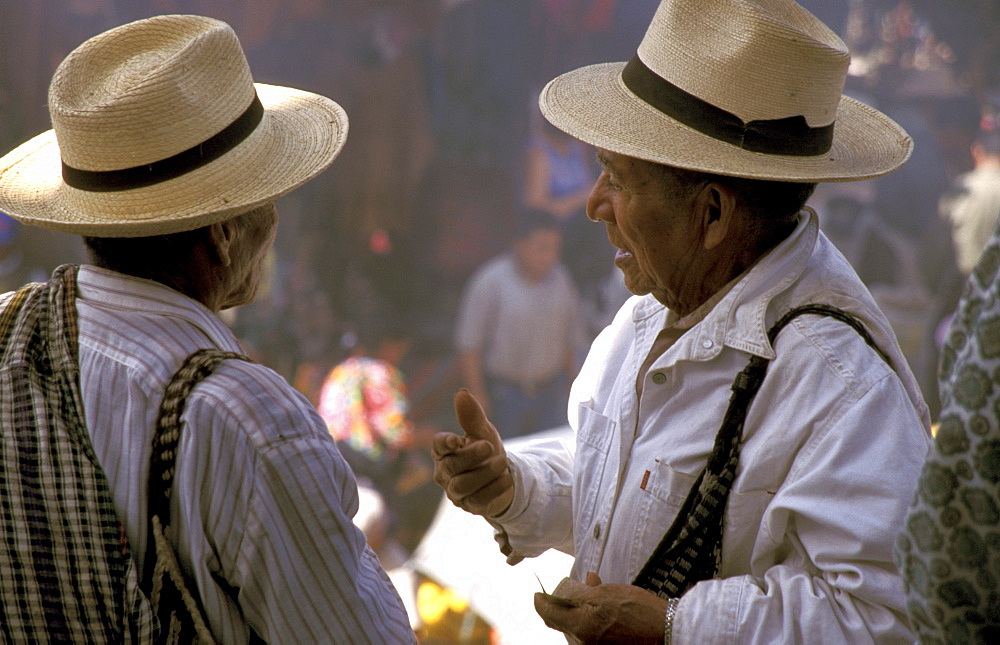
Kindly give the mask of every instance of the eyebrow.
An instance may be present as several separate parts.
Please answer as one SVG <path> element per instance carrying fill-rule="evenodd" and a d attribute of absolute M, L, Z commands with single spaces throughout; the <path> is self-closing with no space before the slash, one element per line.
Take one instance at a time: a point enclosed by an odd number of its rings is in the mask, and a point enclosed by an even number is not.
<path fill-rule="evenodd" d="M 597 161 L 602 167 L 604 169 L 609 171 L 613 171 L 610 160 L 599 150 L 595 152 L 595 157 Z"/>

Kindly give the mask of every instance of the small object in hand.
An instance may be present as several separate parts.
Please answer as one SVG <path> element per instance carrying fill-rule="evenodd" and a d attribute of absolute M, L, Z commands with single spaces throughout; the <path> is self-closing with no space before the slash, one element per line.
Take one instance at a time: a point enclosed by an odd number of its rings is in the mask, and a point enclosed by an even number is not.
<path fill-rule="evenodd" d="M 542 590 L 542 596 L 548 601 L 558 606 L 566 608 L 574 608 L 579 606 L 579 602 L 577 600 L 551 594 L 546 591 L 542 582 L 536 572 L 535 576 L 539 583 Z"/>

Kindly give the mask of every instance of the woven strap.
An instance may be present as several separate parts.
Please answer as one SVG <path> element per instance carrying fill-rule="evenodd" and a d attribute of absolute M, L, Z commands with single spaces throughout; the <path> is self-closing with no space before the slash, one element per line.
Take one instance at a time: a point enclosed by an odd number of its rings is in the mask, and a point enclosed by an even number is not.
<path fill-rule="evenodd" d="M 744 426 L 748 410 L 767 372 L 770 360 L 754 355 L 733 382 L 730 402 L 706 465 L 696 479 L 674 522 L 632 583 L 649 590 L 664 598 L 678 598 L 697 582 L 715 577 L 721 560 L 722 537 L 725 508 L 737 471 Z M 772 345 L 783 328 L 797 316 L 811 314 L 832 317 L 849 325 L 888 363 L 887 358 L 858 320 L 846 312 L 828 305 L 810 304 L 792 309 L 780 318 L 767 333 Z"/>
<path fill-rule="evenodd" d="M 187 357 L 168 384 L 158 413 L 156 430 L 153 438 L 148 481 L 148 533 L 144 572 L 144 588 L 149 592 L 160 623 L 160 643 L 212 642 L 195 588 L 184 578 L 169 540 L 170 518 L 170 503 L 177 451 L 182 427 L 181 419 L 188 397 L 196 385 L 213 372 L 221 361 L 228 359 L 252 360 L 241 354 L 214 349 L 201 349 Z"/>

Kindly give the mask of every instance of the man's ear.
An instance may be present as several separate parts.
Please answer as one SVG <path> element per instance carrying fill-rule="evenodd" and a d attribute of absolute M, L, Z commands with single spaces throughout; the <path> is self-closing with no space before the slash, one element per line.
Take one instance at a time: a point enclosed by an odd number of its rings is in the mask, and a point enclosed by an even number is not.
<path fill-rule="evenodd" d="M 703 246 L 705 250 L 710 250 L 721 244 L 734 229 L 733 225 L 737 212 L 738 199 L 735 193 L 725 185 L 715 182 L 711 182 L 703 186 L 696 198 L 696 203 L 703 229 Z"/>
<path fill-rule="evenodd" d="M 222 266 L 227 267 L 232 264 L 231 248 L 236 235 L 236 227 L 230 219 L 225 221 L 215 223 L 209 226 L 209 238 L 217 256 Z"/>

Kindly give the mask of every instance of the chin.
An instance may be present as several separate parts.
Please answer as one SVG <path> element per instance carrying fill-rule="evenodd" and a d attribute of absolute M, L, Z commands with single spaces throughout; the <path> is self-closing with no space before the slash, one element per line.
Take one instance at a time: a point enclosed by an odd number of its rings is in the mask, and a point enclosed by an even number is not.
<path fill-rule="evenodd" d="M 627 273 L 623 275 L 624 283 L 629 292 L 635 295 L 641 296 L 650 294 L 653 291 L 652 286 L 638 281 L 636 279 L 632 278 Z"/>

